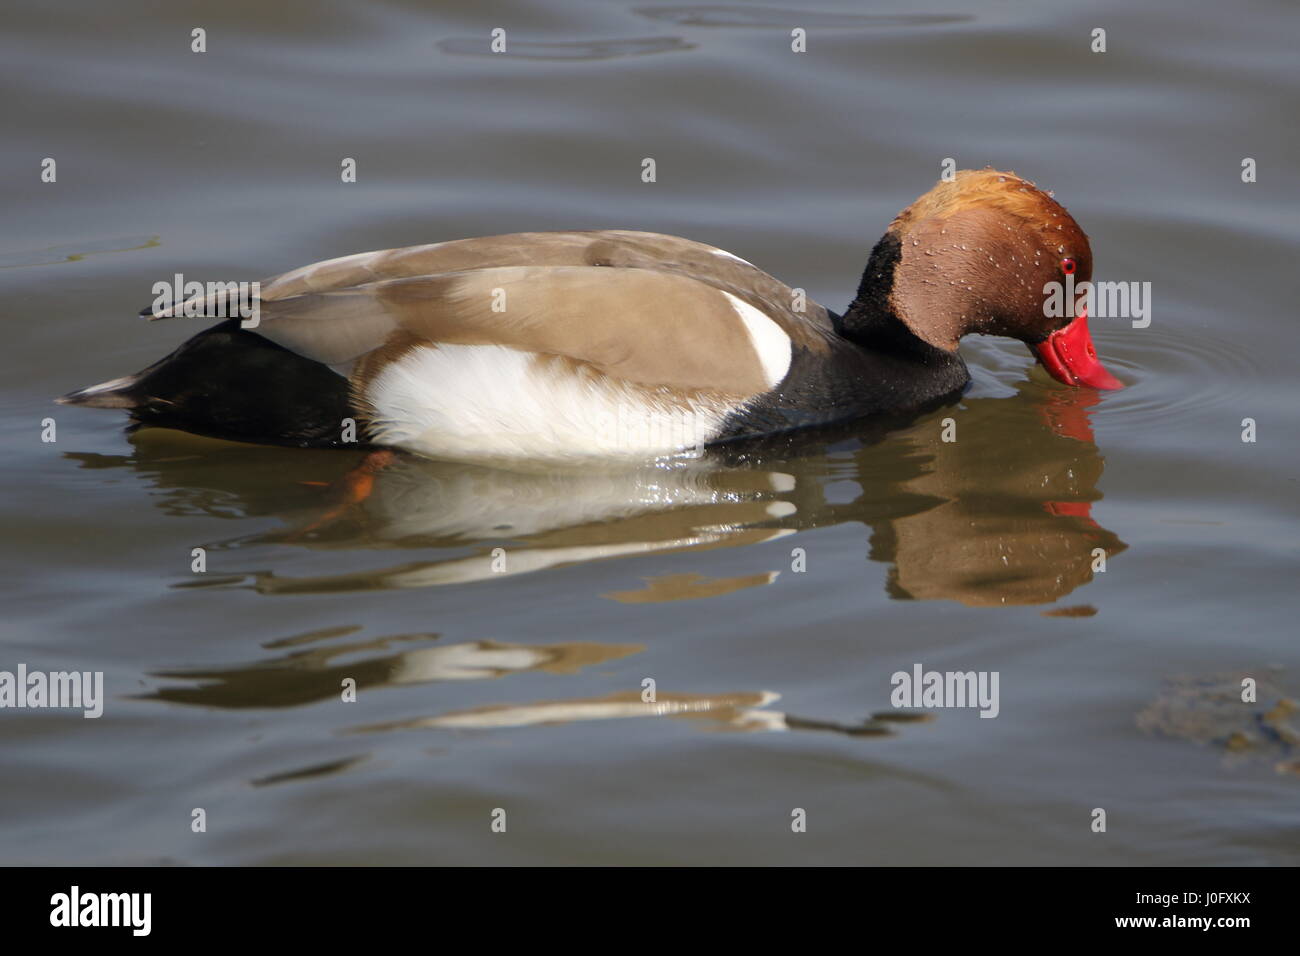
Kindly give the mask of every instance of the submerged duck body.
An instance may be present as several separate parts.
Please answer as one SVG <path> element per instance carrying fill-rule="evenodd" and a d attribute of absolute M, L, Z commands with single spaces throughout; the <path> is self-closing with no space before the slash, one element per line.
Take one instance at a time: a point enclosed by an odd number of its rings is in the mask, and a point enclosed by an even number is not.
<path fill-rule="evenodd" d="M 492 459 L 648 456 L 875 416 L 908 414 L 960 393 L 970 380 L 956 343 L 967 332 L 1013 335 L 1033 347 L 1053 375 L 1071 384 L 1119 387 L 1095 359 L 1084 318 L 1045 318 L 1043 285 L 1068 271 L 1081 281 L 1091 276 L 1091 254 L 1083 232 L 1055 201 L 1013 173 L 962 172 L 903 211 L 873 250 L 854 302 L 839 316 L 728 251 L 673 236 L 619 230 L 512 234 L 360 254 L 306 266 L 262 283 L 256 327 L 231 319 L 205 330 L 141 373 L 68 394 L 61 403 L 128 409 L 134 421 L 244 441 L 315 446 L 347 444 L 344 421 L 355 421 L 358 440 L 440 458 Z M 156 318 L 186 314 L 184 303 Z"/>

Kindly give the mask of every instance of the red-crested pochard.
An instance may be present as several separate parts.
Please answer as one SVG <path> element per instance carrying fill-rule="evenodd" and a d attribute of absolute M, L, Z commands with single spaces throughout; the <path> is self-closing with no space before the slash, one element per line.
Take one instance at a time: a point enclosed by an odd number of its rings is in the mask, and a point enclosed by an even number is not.
<path fill-rule="evenodd" d="M 1085 315 L 1051 318 L 1044 306 L 1048 283 L 1091 279 L 1090 242 L 1068 212 L 1049 195 L 1016 175 L 985 169 L 941 182 L 897 216 L 871 253 L 855 299 L 841 317 L 744 260 L 708 245 L 666 235 L 621 230 L 510 234 L 359 254 L 309 265 L 262 283 L 257 327 L 244 329 L 235 317 L 205 330 L 141 373 L 70 393 L 58 400 L 65 404 L 128 409 L 135 422 L 245 441 L 333 447 L 354 440 L 444 458 L 501 459 L 670 454 L 683 449 L 875 416 L 913 412 L 960 394 L 970 378 L 957 346 L 966 333 L 1004 335 L 1026 342 L 1052 376 L 1068 385 L 1121 388 L 1096 358 Z M 186 314 L 183 304 L 153 317 Z"/>

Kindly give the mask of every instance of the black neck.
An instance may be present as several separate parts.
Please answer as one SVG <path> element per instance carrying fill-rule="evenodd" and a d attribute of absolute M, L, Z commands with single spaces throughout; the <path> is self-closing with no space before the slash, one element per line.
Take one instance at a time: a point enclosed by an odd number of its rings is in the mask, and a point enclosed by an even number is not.
<path fill-rule="evenodd" d="M 902 256 L 901 242 L 895 234 L 887 233 L 875 246 L 864 271 L 856 297 L 836 325 L 838 333 L 860 347 L 878 351 L 927 356 L 939 350 L 917 337 L 896 313 L 890 301 L 897 266 Z"/>

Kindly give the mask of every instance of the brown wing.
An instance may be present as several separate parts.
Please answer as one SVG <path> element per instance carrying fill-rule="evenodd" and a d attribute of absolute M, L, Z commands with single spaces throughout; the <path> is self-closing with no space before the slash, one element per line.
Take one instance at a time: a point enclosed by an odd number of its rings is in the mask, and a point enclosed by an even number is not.
<path fill-rule="evenodd" d="M 367 313 L 368 288 L 393 280 L 445 277 L 449 274 L 491 270 L 504 267 L 588 267 L 637 270 L 688 278 L 708 287 L 733 294 L 776 322 L 797 345 L 823 352 L 834 333 L 826 310 L 813 301 L 801 302 L 795 291 L 756 267 L 711 246 L 676 237 L 646 232 L 608 230 L 600 231 L 508 234 L 358 254 L 308 265 L 263 282 L 261 292 L 263 320 L 307 316 L 312 309 L 352 324 L 336 334 L 337 346 L 326 351 L 331 355 L 346 353 L 348 357 L 327 364 L 347 362 L 383 343 L 374 336 L 392 328 L 385 316 Z M 323 297 L 333 293 L 363 296 L 331 301 Z M 619 284 L 625 295 L 639 290 Z M 286 311 L 268 307 L 273 303 L 283 303 Z M 588 321 L 600 321 L 594 313 L 587 312 Z"/>
<path fill-rule="evenodd" d="M 378 282 L 344 291 L 302 294 L 262 304 L 258 333 L 299 354 L 339 369 L 366 358 L 357 371 L 361 387 L 385 362 L 417 344 L 495 345 L 582 362 L 631 383 L 686 389 L 711 389 L 739 396 L 756 395 L 775 384 L 736 305 L 723 291 L 684 275 L 639 269 L 586 266 L 544 266 L 540 267 L 502 267 Z"/>

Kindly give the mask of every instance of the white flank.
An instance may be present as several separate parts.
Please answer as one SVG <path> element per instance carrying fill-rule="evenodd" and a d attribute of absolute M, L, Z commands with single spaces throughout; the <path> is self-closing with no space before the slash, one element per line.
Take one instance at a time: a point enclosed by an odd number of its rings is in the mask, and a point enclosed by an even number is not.
<path fill-rule="evenodd" d="M 754 348 L 762 365 L 769 387 L 774 387 L 782 381 L 789 370 L 792 358 L 792 345 L 789 337 L 780 326 L 761 311 L 728 292 L 724 293 L 744 323 Z"/>
<path fill-rule="evenodd" d="M 591 370 L 574 371 L 572 364 L 498 345 L 442 345 L 416 348 L 383 369 L 365 391 L 373 410 L 372 439 L 430 457 L 475 460 L 522 458 L 645 457 L 674 454 L 704 444 L 716 436 L 733 406 L 714 401 L 652 401 L 647 390 Z"/>

